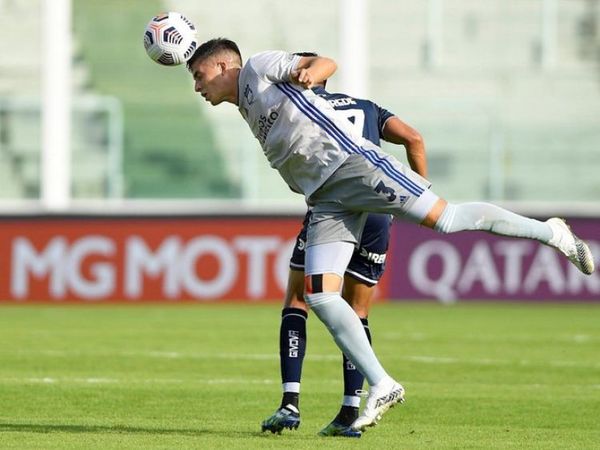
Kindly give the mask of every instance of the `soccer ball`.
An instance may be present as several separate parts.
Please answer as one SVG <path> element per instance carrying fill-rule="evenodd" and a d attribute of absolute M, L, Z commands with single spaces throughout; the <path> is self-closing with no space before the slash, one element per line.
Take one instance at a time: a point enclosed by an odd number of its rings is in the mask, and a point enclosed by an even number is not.
<path fill-rule="evenodd" d="M 147 53 L 151 59 L 160 64 L 168 66 L 173 66 L 181 64 L 187 61 L 193 54 L 197 46 L 197 36 L 195 27 L 191 21 L 179 13 L 175 12 L 166 12 L 158 15 L 151 19 L 147 25 L 144 34 L 144 46 Z"/>

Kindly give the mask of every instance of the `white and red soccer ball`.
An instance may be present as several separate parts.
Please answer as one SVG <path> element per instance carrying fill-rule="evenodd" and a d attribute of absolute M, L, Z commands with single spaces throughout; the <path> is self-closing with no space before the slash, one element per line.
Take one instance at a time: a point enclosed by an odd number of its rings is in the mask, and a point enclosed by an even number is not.
<path fill-rule="evenodd" d="M 147 25 L 144 34 L 144 46 L 149 57 L 156 62 L 163 65 L 170 66 L 178 65 L 184 63 L 192 56 L 198 45 L 196 28 L 191 21 L 179 13 L 175 12 L 166 12 L 153 17 Z"/>

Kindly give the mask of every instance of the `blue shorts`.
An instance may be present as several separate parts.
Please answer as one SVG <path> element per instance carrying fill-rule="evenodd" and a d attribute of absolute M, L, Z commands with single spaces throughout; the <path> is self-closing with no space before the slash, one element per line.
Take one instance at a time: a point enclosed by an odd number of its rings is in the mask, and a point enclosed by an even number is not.
<path fill-rule="evenodd" d="M 386 256 L 389 244 L 392 216 L 387 214 L 369 214 L 358 247 L 354 252 L 346 270 L 346 274 L 370 286 L 376 285 L 384 273 Z M 311 212 L 308 211 L 303 222 L 302 229 L 297 237 L 290 263 L 290 269 L 295 270 L 304 270 L 304 263 L 307 232 L 307 228 Z"/>

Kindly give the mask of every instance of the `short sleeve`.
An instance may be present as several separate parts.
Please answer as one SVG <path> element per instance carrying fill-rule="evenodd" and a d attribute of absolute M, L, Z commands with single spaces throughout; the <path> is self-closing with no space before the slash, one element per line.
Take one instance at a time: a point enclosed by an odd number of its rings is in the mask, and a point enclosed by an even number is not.
<path fill-rule="evenodd" d="M 384 108 L 381 107 L 376 104 L 375 103 L 375 107 L 377 112 L 378 122 L 378 126 L 380 138 L 384 139 L 383 135 L 383 131 L 386 121 L 395 116 L 394 114 Z"/>
<path fill-rule="evenodd" d="M 290 78 L 290 74 L 296 69 L 301 57 L 284 51 L 266 51 L 255 55 L 250 58 L 248 62 L 257 75 L 266 81 L 273 83 L 284 82 L 288 82 Z"/>

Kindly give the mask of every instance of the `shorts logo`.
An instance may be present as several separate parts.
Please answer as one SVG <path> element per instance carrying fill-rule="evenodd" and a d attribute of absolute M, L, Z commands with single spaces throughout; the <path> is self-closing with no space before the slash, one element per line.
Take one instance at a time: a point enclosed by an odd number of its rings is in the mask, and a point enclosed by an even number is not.
<path fill-rule="evenodd" d="M 391 188 L 387 186 L 382 182 L 384 181 L 380 181 L 375 188 L 375 192 L 384 194 L 387 198 L 389 202 L 393 202 L 397 197 L 394 189 Z"/>
<path fill-rule="evenodd" d="M 298 239 L 297 244 L 297 249 L 300 251 L 304 251 L 305 249 L 306 244 L 304 240 L 300 239 Z"/>
<path fill-rule="evenodd" d="M 361 247 L 360 252 L 360 256 L 375 264 L 384 264 L 386 259 L 386 253 L 380 254 L 372 252 L 370 252 L 366 249 L 363 247 Z"/>

